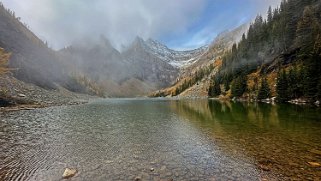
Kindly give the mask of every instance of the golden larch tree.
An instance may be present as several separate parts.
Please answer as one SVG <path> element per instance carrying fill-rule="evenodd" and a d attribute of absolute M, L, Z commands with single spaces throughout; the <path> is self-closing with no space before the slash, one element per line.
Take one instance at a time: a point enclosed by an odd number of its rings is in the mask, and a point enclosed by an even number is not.
<path fill-rule="evenodd" d="M 10 69 L 8 67 L 8 62 L 11 55 L 11 53 L 6 53 L 4 49 L 0 48 L 0 75 L 8 73 Z"/>

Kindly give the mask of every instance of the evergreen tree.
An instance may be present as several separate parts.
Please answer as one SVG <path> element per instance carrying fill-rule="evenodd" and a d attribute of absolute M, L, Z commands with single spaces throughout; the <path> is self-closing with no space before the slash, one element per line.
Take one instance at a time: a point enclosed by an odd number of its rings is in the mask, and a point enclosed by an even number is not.
<path fill-rule="evenodd" d="M 213 85 L 210 85 L 208 91 L 208 95 L 209 97 L 213 97 Z"/>
<path fill-rule="evenodd" d="M 287 102 L 289 100 L 288 93 L 288 88 L 287 75 L 285 70 L 283 69 L 282 71 L 278 73 L 277 84 L 277 89 L 276 87 L 277 93 L 277 101 L 283 103 L 283 102 Z"/>
<path fill-rule="evenodd" d="M 267 22 L 272 22 L 273 18 L 272 10 L 271 6 L 269 6 L 267 20 Z"/>
<path fill-rule="evenodd" d="M 213 90 L 214 96 L 219 96 L 221 94 L 221 90 L 220 85 L 216 82 L 214 85 Z"/>
<path fill-rule="evenodd" d="M 221 93 L 221 89 L 219 83 L 215 82 L 214 84 L 211 84 L 210 88 L 209 86 L 208 96 L 211 97 L 216 97 L 220 95 Z"/>
<path fill-rule="evenodd" d="M 321 77 L 321 71 L 320 73 L 321 67 L 321 46 L 320 35 L 319 35 L 315 38 L 315 42 L 313 47 L 313 51 L 306 56 L 307 58 L 305 62 L 305 66 L 304 83 L 304 93 L 305 97 L 309 99 L 311 101 L 315 101 L 317 97 L 318 87 L 319 81 Z"/>
<path fill-rule="evenodd" d="M 302 74 L 303 74 L 301 70 L 298 70 L 298 69 L 297 65 L 293 67 L 295 68 L 291 68 L 288 75 L 288 90 L 289 98 L 292 99 L 299 98 L 303 96 L 303 78 Z"/>
<path fill-rule="evenodd" d="M 318 84 L 317 91 L 317 100 L 321 101 L 321 79 L 320 79 Z"/>
<path fill-rule="evenodd" d="M 300 53 L 302 58 L 306 58 L 311 52 L 313 49 L 317 35 L 320 33 L 320 26 L 313 10 L 311 7 L 306 7 L 303 12 L 303 16 L 299 22 L 298 21 L 298 26 L 296 32 L 296 40 L 297 46 L 302 46 Z"/>
<path fill-rule="evenodd" d="M 230 89 L 229 81 L 225 79 L 224 82 L 224 87 L 225 91 L 231 90 Z"/>
<path fill-rule="evenodd" d="M 270 97 L 270 89 L 266 78 L 263 78 L 261 84 L 258 94 L 258 98 L 259 100 L 266 99 Z"/>
<path fill-rule="evenodd" d="M 246 76 L 242 75 L 240 76 L 234 80 L 231 86 L 232 96 L 235 97 L 240 97 L 246 92 L 247 88 L 247 80 Z"/>
<path fill-rule="evenodd" d="M 320 57 L 321 59 L 320 55 L 316 54 L 313 54 L 311 58 L 308 60 L 307 61 L 305 70 L 304 81 L 304 93 L 305 97 L 309 99 L 310 101 L 314 101 L 316 97 L 318 83 L 320 75 Z"/>

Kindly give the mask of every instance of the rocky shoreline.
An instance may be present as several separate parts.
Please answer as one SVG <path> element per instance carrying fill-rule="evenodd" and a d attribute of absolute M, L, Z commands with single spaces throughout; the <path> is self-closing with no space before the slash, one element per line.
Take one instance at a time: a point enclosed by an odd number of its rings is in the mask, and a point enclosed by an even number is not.
<path fill-rule="evenodd" d="M 9 75 L 0 76 L 0 111 L 11 111 L 28 110 L 32 110 L 38 108 L 66 105 L 75 105 L 88 103 L 91 99 L 97 99 L 98 97 L 85 94 L 80 94 L 72 92 L 60 87 L 56 90 L 47 90 L 34 85 L 23 82 Z"/>

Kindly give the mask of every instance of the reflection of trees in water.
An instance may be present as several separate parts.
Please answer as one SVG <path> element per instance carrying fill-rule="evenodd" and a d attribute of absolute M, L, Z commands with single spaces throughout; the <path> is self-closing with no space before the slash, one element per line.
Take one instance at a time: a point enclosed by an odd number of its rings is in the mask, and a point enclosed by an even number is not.
<path fill-rule="evenodd" d="M 233 123 L 240 125 L 241 124 L 250 123 L 251 125 L 255 125 L 262 128 L 265 125 L 270 124 L 274 124 L 275 120 L 278 120 L 275 115 L 275 111 L 271 105 L 263 104 L 252 103 L 248 103 L 244 102 L 244 103 L 239 102 L 235 103 L 226 102 L 212 101 L 208 101 L 211 113 L 214 116 L 212 117 L 218 121 L 221 121 Z M 274 117 L 273 121 L 271 123 L 272 117 Z"/>
<path fill-rule="evenodd" d="M 247 112 L 248 121 L 252 124 L 262 129 L 268 129 L 272 127 L 278 127 L 279 125 L 279 120 L 277 112 L 277 107 L 275 107 L 275 106 L 263 103 L 257 103 L 253 104 L 249 104 L 247 105 L 248 113 Z"/>
<path fill-rule="evenodd" d="M 255 134 L 263 133 L 274 136 L 280 135 L 287 139 L 309 143 L 309 145 L 315 145 L 321 141 L 320 135 L 321 121 L 321 112 L 319 108 L 307 106 L 285 105 L 273 105 L 261 103 L 235 103 L 206 100 L 186 100 L 184 101 L 173 101 L 171 105 L 172 109 L 179 115 L 192 122 L 198 127 L 208 129 L 217 136 L 220 134 L 235 137 L 246 137 L 247 135 L 262 136 Z"/>
<path fill-rule="evenodd" d="M 210 100 L 206 101 L 195 101 L 177 101 L 172 106 L 175 112 L 182 116 L 192 123 L 197 128 L 210 134 L 216 145 L 220 147 L 227 154 L 243 158 L 249 157 L 254 159 L 259 164 L 264 163 L 268 163 L 271 170 L 285 175 L 291 178 L 297 178 L 297 174 L 306 175 L 316 175 L 321 176 L 321 173 L 317 173 L 311 168 L 301 169 L 301 165 L 306 165 L 306 157 L 318 159 L 309 151 L 314 149 L 321 150 L 321 140 L 320 135 L 321 131 L 321 110 L 314 107 L 290 105 L 273 105 L 261 103 L 237 103 L 214 101 Z"/>
<path fill-rule="evenodd" d="M 207 103 L 207 100 L 182 100 L 180 101 L 172 101 L 171 103 L 171 107 L 178 115 L 189 119 L 190 120 L 196 121 L 199 122 L 204 122 L 209 121 L 213 119 L 212 115 Z"/>
<path fill-rule="evenodd" d="M 227 128 L 232 123 L 241 127 L 247 131 L 251 131 L 255 127 L 266 130 L 272 129 L 276 131 L 286 130 L 289 131 L 300 131 L 300 128 L 305 127 L 321 126 L 321 111 L 317 108 L 309 106 L 283 105 L 273 105 L 262 103 L 250 103 L 246 102 L 240 103 L 223 102 L 211 100 L 183 100 L 181 101 L 173 101 L 171 104 L 172 109 L 180 115 L 189 119 L 195 122 L 216 124 L 221 122 Z"/>

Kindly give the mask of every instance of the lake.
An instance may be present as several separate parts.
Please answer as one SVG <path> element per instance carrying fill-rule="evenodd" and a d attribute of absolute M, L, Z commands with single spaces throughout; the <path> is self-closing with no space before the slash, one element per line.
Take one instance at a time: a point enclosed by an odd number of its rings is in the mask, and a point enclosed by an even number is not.
<path fill-rule="evenodd" d="M 28 111 L 8 112 L 0 113 L 0 180 L 61 180 L 65 168 L 76 168 L 79 172 L 69 180 L 133 180 L 137 179 L 146 180 L 288 180 L 321 180 L 321 167 L 317 165 L 321 162 L 321 109 L 310 106 L 275 105 L 252 103 L 243 103 L 221 102 L 213 100 L 126 99 L 105 99 L 78 106 L 64 106 L 39 109 Z"/>

